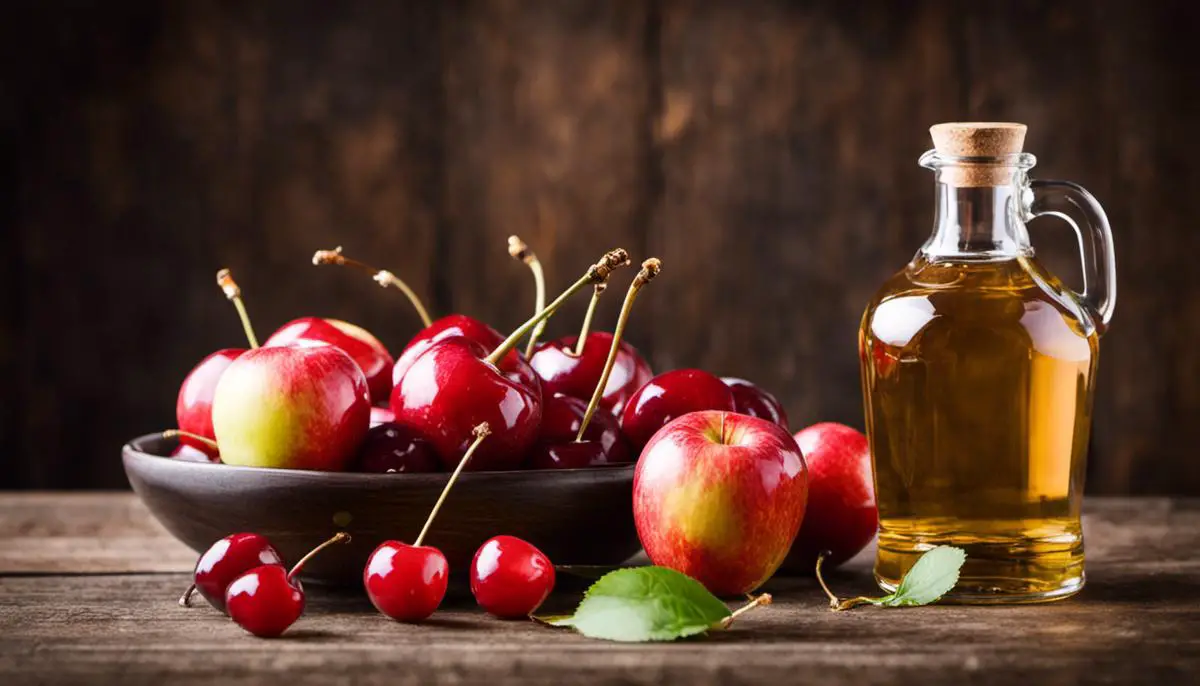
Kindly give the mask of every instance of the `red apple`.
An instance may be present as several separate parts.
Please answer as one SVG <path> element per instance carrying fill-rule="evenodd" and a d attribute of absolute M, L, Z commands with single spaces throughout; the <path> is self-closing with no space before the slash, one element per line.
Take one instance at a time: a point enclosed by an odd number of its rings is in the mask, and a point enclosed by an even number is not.
<path fill-rule="evenodd" d="M 641 455 L 634 477 L 634 516 L 639 537 L 651 561 L 694 577 L 716 595 L 733 596 L 751 592 L 771 577 L 785 558 L 804 517 L 808 487 L 806 463 L 794 439 L 776 424 L 761 419 L 726 411 L 700 411 L 678 417 L 654 434 Z"/>
<path fill-rule="evenodd" d="M 212 422 L 212 401 L 218 381 L 229 366 L 246 351 L 242 349 L 222 349 L 209 355 L 199 362 L 187 376 L 182 384 L 177 398 L 176 411 L 177 429 L 215 440 Z M 210 447 L 186 436 L 181 436 L 179 440 L 181 444 L 202 452 L 211 457 L 216 457 Z"/>
<path fill-rule="evenodd" d="M 222 459 L 226 464 L 262 467 L 322 470 L 341 470 L 354 457 L 368 430 L 370 411 L 366 378 L 358 365 L 343 351 L 331 345 L 318 343 L 300 343 L 290 346 L 260 348 L 246 352 L 228 367 L 217 386 L 212 407 L 213 424 Z"/>
<path fill-rule="evenodd" d="M 822 551 L 831 551 L 824 564 L 828 566 L 840 564 L 853 557 L 870 543 L 877 531 L 878 515 L 873 479 L 871 458 L 866 437 L 855 429 L 838 423 L 827 422 L 813 425 L 795 434 L 795 438 L 806 459 L 810 479 L 808 504 L 801 528 L 783 567 L 790 572 L 813 574 L 817 558 Z"/>
<path fill-rule="evenodd" d="M 365 374 L 373 403 L 387 403 L 391 393 L 393 360 L 385 346 L 373 334 L 358 326 L 341 320 L 312 317 L 304 317 L 285 324 L 268 338 L 263 347 L 287 346 L 298 341 L 311 341 L 327 343 L 347 353 Z"/>

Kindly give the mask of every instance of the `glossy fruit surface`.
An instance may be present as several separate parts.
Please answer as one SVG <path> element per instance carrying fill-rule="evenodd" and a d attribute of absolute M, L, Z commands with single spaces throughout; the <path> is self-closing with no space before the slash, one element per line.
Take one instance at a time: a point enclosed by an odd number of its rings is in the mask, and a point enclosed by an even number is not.
<path fill-rule="evenodd" d="M 576 443 L 575 439 L 586 411 L 587 404 L 579 399 L 563 395 L 554 395 L 543 399 L 543 412 L 536 444 L 531 448 L 528 465 L 531 469 L 579 468 L 629 463 L 632 458 L 628 445 L 614 416 L 601 408 L 596 411 L 584 434 L 584 441 Z"/>
<path fill-rule="evenodd" d="M 386 348 L 373 334 L 358 326 L 341 320 L 312 317 L 304 317 L 285 324 L 268 338 L 263 347 L 289 346 L 299 341 L 321 342 L 333 345 L 349 355 L 365 374 L 373 403 L 386 403 L 392 387 L 393 360 Z"/>
<path fill-rule="evenodd" d="M 831 551 L 824 563 L 825 567 L 841 564 L 865 548 L 875 536 L 878 526 L 878 513 L 875 496 L 871 459 L 866 436 L 852 428 L 838 423 L 826 422 L 808 427 L 797 433 L 795 439 L 805 457 L 809 472 L 809 497 L 804 520 L 784 566 L 789 571 L 813 573 L 818 555 L 825 550 Z"/>
<path fill-rule="evenodd" d="M 793 437 L 772 422 L 731 412 L 703 411 L 678 417 L 654 435 L 639 459 L 634 478 L 634 516 L 638 535 L 651 561 L 694 577 L 716 595 L 731 596 L 751 592 L 767 580 L 785 559 L 803 519 L 808 489 L 806 465 Z"/>
<path fill-rule="evenodd" d="M 755 384 L 743 379 L 731 377 L 725 377 L 721 379 L 732 391 L 734 396 L 736 411 L 740 413 L 774 422 L 787 432 L 789 428 L 786 413 L 782 405 L 776 397 Z"/>
<path fill-rule="evenodd" d="M 399 384 L 401 378 L 415 360 L 436 343 L 450 338 L 461 337 L 477 343 L 485 350 L 490 352 L 500 345 L 506 337 L 480 320 L 461 314 L 452 314 L 437 320 L 417 334 L 408 344 L 396 361 L 393 371 L 393 386 Z M 514 380 L 532 386 L 537 375 L 515 348 L 506 356 L 499 366 L 502 372 Z"/>
<path fill-rule="evenodd" d="M 413 546 L 397 541 L 384 541 L 370 556 L 364 570 L 363 581 L 370 600 L 381 613 L 397 621 L 414 622 L 428 618 L 439 606 L 445 595 L 448 581 L 449 567 L 446 558 L 438 549 L 427 546 Z"/>
<path fill-rule="evenodd" d="M 555 585 L 555 570 L 549 558 L 533 545 L 513 536 L 501 535 L 488 540 L 475 554 L 470 569 L 470 588 L 478 604 L 487 612 L 499 618 L 514 619 L 529 617 L 545 600 Z"/>
<path fill-rule="evenodd" d="M 213 423 L 222 459 L 227 464 L 263 467 L 341 471 L 356 454 L 368 430 L 370 410 L 366 380 L 361 370 L 347 354 L 330 344 L 298 344 L 285 347 L 264 347 L 244 353 L 222 374 L 213 402 Z"/>
<path fill-rule="evenodd" d="M 194 569 L 193 580 L 197 591 L 216 609 L 225 610 L 226 590 L 235 579 L 251 569 L 265 565 L 283 566 L 282 557 L 270 542 L 263 536 L 253 533 L 235 533 L 217 541 L 200 556 Z"/>
<path fill-rule="evenodd" d="M 243 349 L 223 349 L 210 354 L 198 363 L 187 376 L 181 386 L 177 397 L 176 410 L 176 425 L 180 430 L 216 440 L 212 422 L 212 403 L 218 381 L 228 367 L 247 350 Z M 200 442 L 182 435 L 179 442 L 207 454 L 212 454 L 211 448 Z"/>
<path fill-rule="evenodd" d="M 516 469 L 521 465 L 535 440 L 542 415 L 541 389 L 512 380 L 484 360 L 489 351 L 477 343 L 460 337 L 443 340 L 433 345 L 410 366 L 392 392 L 392 407 L 397 422 L 413 429 L 417 435 L 432 443 L 445 469 L 453 469 L 473 440 L 475 427 L 485 422 L 492 432 L 466 469 L 479 471 Z"/>
<path fill-rule="evenodd" d="M 170 456 L 174 459 L 185 462 L 214 463 L 220 463 L 219 454 L 214 454 L 210 452 L 181 443 L 172 451 Z"/>
<path fill-rule="evenodd" d="M 614 337 L 608 332 L 591 332 L 588 337 L 582 354 L 577 356 L 574 352 L 579 336 L 569 336 L 539 345 L 529 359 L 529 364 L 542 380 L 543 390 L 546 394 L 558 393 L 584 400 L 590 399 L 599 381 Z M 622 341 L 610 376 L 607 382 L 599 406 L 614 414 L 619 414 L 632 394 L 652 378 L 653 374 L 649 365 L 634 347 Z"/>
<path fill-rule="evenodd" d="M 621 417 L 621 429 L 636 449 L 644 446 L 659 429 L 674 419 L 687 413 L 706 410 L 737 411 L 732 390 L 716 376 L 698 369 L 682 369 L 667 372 L 656 376 L 635 392 L 626 405 Z"/>
<path fill-rule="evenodd" d="M 305 597 L 298 581 L 290 580 L 286 569 L 279 565 L 264 565 L 250 570 L 235 579 L 226 590 L 225 601 L 229 616 L 245 630 L 259 637 L 270 638 L 279 636 L 302 615 L 305 604 Z"/>
<path fill-rule="evenodd" d="M 408 427 L 394 423 L 384 423 L 371 428 L 368 432 L 352 471 L 378 473 L 419 473 L 440 471 L 441 465 L 431 444 L 415 435 Z"/>
<path fill-rule="evenodd" d="M 389 407 L 373 405 L 370 409 L 370 427 L 374 427 L 384 423 L 394 422 L 395 418 L 394 414 Z"/>

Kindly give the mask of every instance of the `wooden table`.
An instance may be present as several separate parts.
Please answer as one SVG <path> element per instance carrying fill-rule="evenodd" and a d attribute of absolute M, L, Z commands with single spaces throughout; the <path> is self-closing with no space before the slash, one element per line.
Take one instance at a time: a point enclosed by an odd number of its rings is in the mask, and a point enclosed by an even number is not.
<path fill-rule="evenodd" d="M 732 630 L 706 639 L 667 644 L 631 645 L 601 642 L 526 622 L 503 622 L 486 617 L 462 594 L 424 625 L 402 625 L 376 614 L 362 595 L 309 589 L 309 611 L 282 640 L 253 639 L 207 605 L 184 609 L 175 605 L 196 556 L 164 532 L 131 494 L 0 494 L 0 684 L 119 682 L 123 684 L 182 682 L 234 684 L 284 680 L 288 683 L 485 684 L 674 683 L 957 684 L 1196 683 L 1200 676 L 1200 500 L 1096 499 L 1087 503 L 1088 586 L 1077 599 L 1041 606 L 986 608 L 948 606 L 895 610 L 862 609 L 834 615 L 811 579 L 775 579 L 768 585 L 778 602 L 746 616 Z M 846 596 L 873 590 L 866 553 L 830 581 Z M 583 585 L 569 582 L 553 596 L 550 610 L 570 610 Z"/>

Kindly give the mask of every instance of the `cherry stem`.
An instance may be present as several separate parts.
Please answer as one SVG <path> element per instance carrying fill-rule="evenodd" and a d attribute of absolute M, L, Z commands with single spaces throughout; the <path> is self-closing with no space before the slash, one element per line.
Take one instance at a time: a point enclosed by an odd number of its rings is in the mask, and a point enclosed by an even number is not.
<path fill-rule="evenodd" d="M 196 585 L 192 582 L 178 601 L 179 606 L 184 607 L 191 607 L 191 598 L 197 589 Z"/>
<path fill-rule="evenodd" d="M 485 422 L 476 426 L 473 430 L 475 438 L 456 467 L 432 509 L 418 536 L 412 545 L 416 547 L 421 545 L 429 531 L 432 524 L 453 486 L 478 447 L 490 433 L 490 426 Z"/>
<path fill-rule="evenodd" d="M 376 268 L 343 255 L 341 246 L 337 246 L 334 250 L 322 250 L 316 251 L 312 259 L 314 265 L 332 264 L 355 268 L 370 274 L 375 281 L 382 287 L 395 287 L 405 294 L 415 308 L 425 327 L 431 326 L 432 321 L 423 303 L 414 291 L 403 281 L 389 271 Z"/>
<path fill-rule="evenodd" d="M 535 253 L 517 236 L 513 235 L 508 238 L 508 252 L 514 258 L 520 260 L 528 266 L 535 280 L 535 314 L 540 312 L 545 308 L 546 292 L 545 278 L 543 268 Z M 530 356 L 545 327 L 545 319 L 532 330 L 525 352 L 526 357 Z"/>
<path fill-rule="evenodd" d="M 240 288 L 234 280 L 229 269 L 225 268 L 218 271 L 216 277 L 217 284 L 223 291 L 225 295 L 235 306 L 251 348 L 258 348 L 259 344 L 243 301 Z"/>
<path fill-rule="evenodd" d="M 717 628 L 726 629 L 740 616 L 756 608 L 768 605 L 772 603 L 773 599 L 770 594 L 763 593 L 746 604 L 734 611 L 727 617 L 723 619 L 718 623 Z"/>
<path fill-rule="evenodd" d="M 629 263 L 628 253 L 623 249 L 617 249 L 609 252 L 597 263 L 591 266 L 582 277 L 536 315 L 524 323 L 484 359 L 495 367 L 536 325 L 552 316 L 571 296 L 586 286 L 606 282 L 612 271 Z"/>
<path fill-rule="evenodd" d="M 574 357 L 578 357 L 583 354 L 587 338 L 594 314 L 597 305 L 600 297 L 607 287 L 607 283 L 595 284 L 593 295 L 589 302 L 575 348 L 571 353 Z"/>
<path fill-rule="evenodd" d="M 338 532 L 330 538 L 313 549 L 297 562 L 288 573 L 287 580 L 290 584 L 294 577 L 298 575 L 306 563 L 321 551 L 332 545 L 340 543 L 347 543 L 351 541 L 351 535 L 345 532 Z"/>
<path fill-rule="evenodd" d="M 204 436 L 189 432 L 176 429 L 170 429 L 160 433 L 162 438 L 167 439 L 185 437 L 201 443 L 215 451 L 219 451 L 219 447 L 217 442 Z"/>
<path fill-rule="evenodd" d="M 825 559 L 830 553 L 827 551 L 822 551 L 817 559 L 815 569 L 815 575 L 818 582 L 821 587 L 830 600 L 829 604 L 831 611 L 844 611 L 860 605 L 873 603 L 872 599 L 864 597 L 857 597 L 844 600 L 839 600 L 831 591 L 824 580 L 822 574 L 822 566 Z"/>
<path fill-rule="evenodd" d="M 581 441 L 597 409 L 619 353 L 621 342 L 633 304 L 641 288 L 654 279 L 661 270 L 661 260 L 652 257 L 643 262 L 641 269 L 630 285 L 620 313 L 604 368 L 587 408 L 576 437 L 576 443 Z"/>

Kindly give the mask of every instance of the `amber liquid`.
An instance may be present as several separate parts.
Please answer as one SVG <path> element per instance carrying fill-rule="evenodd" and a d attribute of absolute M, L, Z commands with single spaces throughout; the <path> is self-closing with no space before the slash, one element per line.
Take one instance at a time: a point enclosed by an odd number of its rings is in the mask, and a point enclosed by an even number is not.
<path fill-rule="evenodd" d="M 860 339 L 868 432 L 873 458 L 881 526 L 875 573 L 880 585 L 891 590 L 924 551 L 941 544 L 960 546 L 968 553 L 960 580 L 949 599 L 964 602 L 1033 602 L 1065 597 L 1081 589 L 1084 579 L 1080 512 L 1091 409 L 1091 384 L 1097 356 L 1097 334 L 1072 297 L 1031 256 L 991 261 L 931 261 L 920 257 L 886 283 L 865 313 Z"/>

